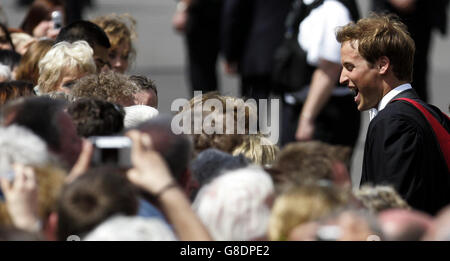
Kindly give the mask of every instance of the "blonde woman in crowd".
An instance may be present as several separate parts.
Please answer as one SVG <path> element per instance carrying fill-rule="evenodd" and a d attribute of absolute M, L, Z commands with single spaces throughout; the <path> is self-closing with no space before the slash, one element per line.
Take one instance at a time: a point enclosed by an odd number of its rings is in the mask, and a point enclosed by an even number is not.
<path fill-rule="evenodd" d="M 61 92 L 69 93 L 74 81 L 87 75 L 97 73 L 96 65 L 93 56 L 93 50 L 86 41 L 77 41 L 73 43 L 63 42 L 58 43 L 51 48 L 43 58 L 39 61 L 39 71 L 40 75 L 38 81 L 39 88 L 38 89 L 40 93 Z"/>

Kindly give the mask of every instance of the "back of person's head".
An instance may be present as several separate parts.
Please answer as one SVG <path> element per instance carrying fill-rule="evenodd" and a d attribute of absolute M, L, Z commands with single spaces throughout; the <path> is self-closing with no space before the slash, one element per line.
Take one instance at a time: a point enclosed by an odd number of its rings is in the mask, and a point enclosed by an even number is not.
<path fill-rule="evenodd" d="M 206 184 L 212 181 L 212 180 L 225 172 L 237 169 L 246 167 L 249 165 L 249 161 L 245 157 L 241 155 L 234 156 L 228 153 L 215 149 L 211 148 L 203 151 L 197 155 L 190 165 L 193 180 L 195 181 L 198 188 L 192 192 L 191 199 L 195 199 L 195 197 L 199 189 Z"/>
<path fill-rule="evenodd" d="M 12 41 L 10 33 L 6 25 L 2 23 L 0 23 L 0 49 L 4 49 L 11 50 L 15 51 L 15 47 Z"/>
<path fill-rule="evenodd" d="M 96 73 L 97 69 L 93 56 L 93 49 L 84 41 L 76 41 L 72 43 L 66 42 L 60 42 L 54 45 L 42 58 L 39 62 L 39 74 L 38 83 L 40 92 L 45 93 L 56 91 L 58 91 L 58 86 L 62 81 L 64 76 L 69 75 L 74 76 L 75 74 L 79 75 L 92 74 Z"/>
<path fill-rule="evenodd" d="M 22 56 L 18 53 L 14 51 L 10 50 L 0 50 L 0 64 L 7 65 L 10 69 L 12 73 L 19 64 L 20 64 L 21 58 Z"/>
<path fill-rule="evenodd" d="M 402 23 L 398 17 L 392 14 L 386 15 L 380 15 L 372 14 L 370 17 L 361 19 L 356 23 L 351 23 L 339 29 L 337 33 L 337 39 L 339 43 L 349 42 L 352 48 L 357 49 L 360 55 L 373 66 L 380 57 L 385 56 L 389 59 L 390 63 L 393 68 L 393 72 L 397 79 L 403 81 L 412 81 L 412 79 L 415 48 L 415 44 L 408 31 L 406 25 Z"/>
<path fill-rule="evenodd" d="M 340 153 L 348 155 L 350 150 L 346 147 L 339 146 L 338 152 L 332 145 L 317 141 L 310 141 L 308 142 L 301 142 L 291 143 L 285 146 L 280 152 L 276 160 L 272 166 L 275 180 L 281 186 L 277 186 L 282 190 L 285 185 L 288 187 L 292 184 L 300 184 L 312 180 L 321 180 L 323 179 L 332 181 L 336 183 L 346 183 L 340 180 L 350 180 L 348 174 L 344 177 L 334 169 L 334 162 L 339 161 L 335 155 L 340 152 Z"/>
<path fill-rule="evenodd" d="M 132 75 L 128 78 L 132 81 L 140 88 L 139 92 L 135 94 L 135 103 L 138 104 L 147 105 L 156 108 L 158 107 L 158 98 L 157 89 L 155 84 L 152 80 L 147 77 L 139 75 Z"/>
<path fill-rule="evenodd" d="M 163 115 L 161 114 L 143 123 L 136 128 L 139 130 L 148 133 L 152 139 L 154 149 L 160 153 L 165 160 L 171 172 L 181 185 L 189 165 L 189 162 L 192 156 L 192 142 L 190 138 L 184 134 L 176 135 L 172 130 L 171 121 L 172 123 L 172 117 L 168 115 Z M 186 179 L 184 182 L 188 182 Z"/>
<path fill-rule="evenodd" d="M 203 151 L 197 155 L 197 157 L 192 161 L 191 165 L 191 169 L 194 179 L 196 179 L 200 186 L 205 185 L 224 172 L 246 167 L 250 164 L 248 160 L 244 156 L 240 155 L 234 156 L 228 153 L 215 149 L 211 148 Z"/>
<path fill-rule="evenodd" d="M 293 187 L 276 198 L 272 209 L 268 232 L 269 239 L 274 241 L 287 240 L 290 233 L 295 227 L 304 223 L 317 220 L 322 217 L 343 206 L 350 200 L 350 191 L 328 184 L 312 183 Z"/>
<path fill-rule="evenodd" d="M 144 105 L 132 105 L 134 106 L 130 106 L 124 107 L 125 112 L 124 123 L 124 127 L 127 129 L 131 128 L 135 128 L 141 124 L 155 117 L 159 114 L 158 110 L 152 107 Z"/>
<path fill-rule="evenodd" d="M 413 210 L 399 209 L 389 209 L 379 213 L 378 218 L 379 223 L 385 237 L 385 240 L 392 241 L 420 241 L 425 234 L 427 230 L 431 228 L 432 222 L 432 217 L 427 214 L 417 211 Z"/>
<path fill-rule="evenodd" d="M 111 47 L 108 37 L 102 28 L 97 25 L 93 23 L 88 21 L 80 20 L 81 21 L 76 21 L 62 28 L 56 39 L 57 44 L 59 42 L 66 41 L 71 43 L 76 41 L 83 40 L 89 43 L 89 45 L 93 48 L 98 45 L 107 48 Z"/>
<path fill-rule="evenodd" d="M 0 173 L 5 173 L 11 170 L 13 162 L 25 165 L 43 165 L 49 162 L 50 158 L 45 142 L 31 131 L 23 127 L 15 125 L 13 125 L 6 127 L 0 127 Z"/>
<path fill-rule="evenodd" d="M 83 239 L 86 241 L 173 241 L 177 240 L 175 235 L 169 226 L 158 218 L 147 218 L 136 216 L 114 216 L 105 221 L 98 226 Z"/>
<path fill-rule="evenodd" d="M 99 74 L 94 74 L 86 76 L 80 79 L 73 85 L 71 93 L 74 97 L 81 98 L 95 98 L 122 105 L 123 106 L 129 106 L 134 105 L 134 94 L 139 91 L 139 87 L 133 82 L 129 80 L 127 76 L 111 71 L 107 72 L 103 72 Z"/>
<path fill-rule="evenodd" d="M 403 199 L 393 187 L 389 186 L 371 186 L 365 185 L 360 188 L 353 191 L 356 198 L 370 211 L 375 214 L 388 209 L 411 209 L 407 202 Z"/>
<path fill-rule="evenodd" d="M 2 112 L 2 126 L 8 126 L 12 124 L 16 124 L 27 128 L 44 140 L 50 149 L 59 150 L 60 148 L 59 136 L 64 134 L 58 132 L 59 130 L 57 119 L 58 113 L 63 111 L 65 104 L 62 100 L 55 100 L 45 97 L 32 97 L 28 98 L 24 98 L 18 99 L 4 106 Z"/>
<path fill-rule="evenodd" d="M 105 136 L 117 134 L 123 130 L 124 124 L 124 118 L 125 112 L 122 106 L 105 101 L 96 99 L 83 98 L 74 102 L 68 106 L 67 111 L 70 114 L 77 129 L 78 136 L 82 137 L 99 136 Z"/>
<path fill-rule="evenodd" d="M 2 113 L 1 118 L 3 126 L 8 126 L 14 124 L 27 128 L 44 140 L 50 149 L 56 151 L 61 150 L 59 137 L 63 134 L 58 126 L 57 118 L 59 113 L 63 111 L 65 104 L 62 100 L 55 100 L 45 97 L 30 97 L 28 98 L 21 98 L 13 101 L 5 105 L 2 109 Z"/>
<path fill-rule="evenodd" d="M 253 166 L 228 172 L 221 175 L 208 184 L 201 188 L 193 204 L 193 208 L 209 231 L 214 240 L 230 240 L 235 241 L 263 239 L 266 235 L 270 212 L 270 202 L 273 196 L 274 190 L 273 184 L 269 175 L 263 171 L 261 167 Z"/>
<path fill-rule="evenodd" d="M 150 78 L 140 75 L 132 75 L 128 77 L 130 78 L 129 79 L 136 83 L 140 88 L 144 90 L 148 90 L 149 89 L 154 91 L 157 96 L 157 88 L 155 83 Z"/>
<path fill-rule="evenodd" d="M 1 82 L 0 85 L 0 105 L 2 105 L 9 101 L 16 99 L 20 97 L 32 96 L 36 96 L 33 88 L 33 84 L 25 81 L 8 81 L 6 82 Z"/>
<path fill-rule="evenodd" d="M 137 200 L 135 191 L 124 175 L 116 168 L 105 166 L 106 167 L 94 168 L 78 178 L 67 186 L 63 191 L 58 204 L 58 239 L 65 241 L 69 235 L 76 235 L 82 238 L 98 225 L 110 217 L 120 214 L 129 216 L 137 214 Z"/>
<path fill-rule="evenodd" d="M 279 151 L 277 144 L 272 144 L 267 138 L 260 134 L 252 134 L 250 135 L 245 135 L 241 144 L 239 145 L 233 150 L 232 155 L 237 155 L 241 154 L 250 160 L 255 164 L 263 166 L 270 166 L 275 160 Z"/>
<path fill-rule="evenodd" d="M 12 101 L 3 106 L 0 119 L 3 126 L 7 126 L 14 124 L 26 127 L 45 141 L 50 151 L 59 157 L 60 162 L 67 168 L 71 168 L 76 162 L 81 151 L 82 140 L 76 135 L 76 129 L 69 115 L 64 110 L 66 103 L 64 100 L 53 99 L 46 97 L 29 97 L 25 98 L 20 98 Z"/>
<path fill-rule="evenodd" d="M 16 80 L 28 81 L 36 85 L 38 84 L 39 72 L 39 67 L 38 65 L 41 58 L 45 56 L 45 55 L 51 48 L 54 44 L 54 41 L 49 39 L 43 39 L 37 41 L 30 45 L 30 46 L 23 56 L 19 65 L 17 69 L 16 76 Z"/>

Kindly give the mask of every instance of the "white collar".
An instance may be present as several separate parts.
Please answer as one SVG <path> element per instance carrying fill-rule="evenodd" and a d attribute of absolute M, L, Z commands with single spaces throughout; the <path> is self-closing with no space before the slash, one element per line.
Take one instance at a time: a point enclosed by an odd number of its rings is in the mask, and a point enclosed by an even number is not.
<path fill-rule="evenodd" d="M 382 98 L 377 107 L 378 108 L 373 108 L 369 110 L 369 113 L 370 121 L 382 110 L 383 110 L 392 99 L 400 93 L 409 89 L 413 89 L 410 83 L 406 83 L 399 86 L 395 88 L 390 91 Z"/>

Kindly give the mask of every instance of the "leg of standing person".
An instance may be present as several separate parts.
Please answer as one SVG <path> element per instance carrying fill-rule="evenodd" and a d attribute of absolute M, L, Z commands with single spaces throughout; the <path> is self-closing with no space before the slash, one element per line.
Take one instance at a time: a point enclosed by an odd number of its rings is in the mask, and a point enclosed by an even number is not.
<path fill-rule="evenodd" d="M 221 1 L 200 1 L 189 8 L 189 16 L 186 31 L 186 42 L 188 58 L 188 69 L 191 91 L 201 91 L 204 93 L 218 90 L 217 69 L 217 62 L 220 44 L 220 26 L 221 10 L 222 6 Z"/>

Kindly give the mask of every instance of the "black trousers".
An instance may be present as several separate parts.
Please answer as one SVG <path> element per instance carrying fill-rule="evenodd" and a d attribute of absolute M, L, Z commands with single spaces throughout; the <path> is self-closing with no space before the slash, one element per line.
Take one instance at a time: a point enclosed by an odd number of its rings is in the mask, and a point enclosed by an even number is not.
<path fill-rule="evenodd" d="M 353 149 L 356 144 L 359 134 L 361 117 L 354 100 L 353 96 L 348 95 L 346 96 L 331 96 L 328 102 L 319 114 L 315 122 L 315 131 L 313 137 L 313 139 L 336 145 L 340 145 L 349 146 Z M 295 135 L 297 128 L 299 115 L 303 106 L 303 103 L 293 105 L 285 103 L 283 99 L 281 135 L 281 145 L 285 145 L 288 143 L 295 141 Z"/>
<path fill-rule="evenodd" d="M 188 61 L 188 72 L 191 91 L 201 91 L 204 93 L 218 90 L 217 69 L 217 63 L 220 47 L 220 25 L 222 2 L 216 0 L 214 1 L 196 1 L 190 9 L 188 22 L 186 32 L 186 42 Z"/>

